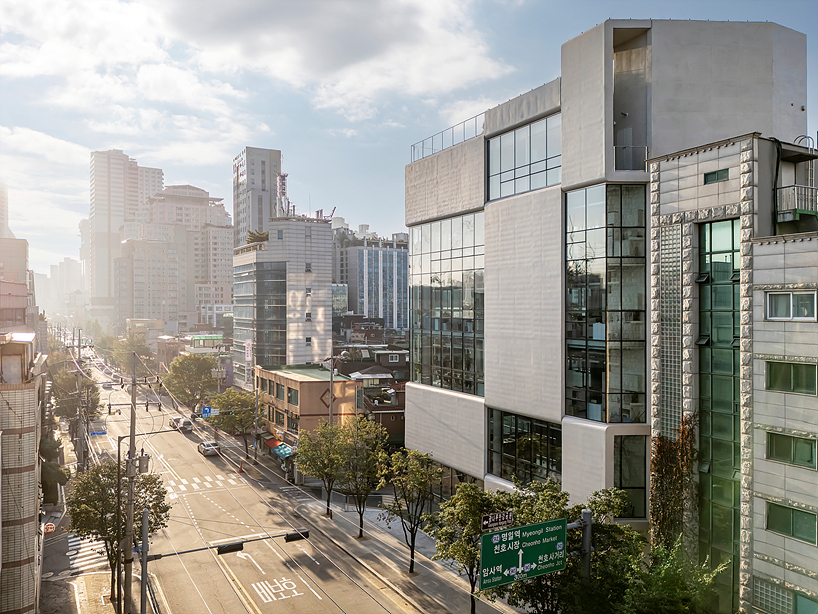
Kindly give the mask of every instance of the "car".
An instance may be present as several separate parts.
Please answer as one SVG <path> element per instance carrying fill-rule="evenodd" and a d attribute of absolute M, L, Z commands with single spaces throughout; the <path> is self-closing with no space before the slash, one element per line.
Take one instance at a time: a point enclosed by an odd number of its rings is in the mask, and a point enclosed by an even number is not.
<path fill-rule="evenodd" d="M 110 382 L 103 382 L 102 387 L 103 389 L 107 390 L 111 390 L 112 388 L 112 383 Z"/>
<path fill-rule="evenodd" d="M 204 456 L 213 455 L 218 455 L 220 452 L 220 447 L 218 442 L 210 441 L 205 441 L 198 444 L 197 448 L 199 452 Z"/>
<path fill-rule="evenodd" d="M 186 418 L 176 417 L 171 419 L 171 426 L 181 432 L 192 432 L 193 428 L 192 422 Z"/>

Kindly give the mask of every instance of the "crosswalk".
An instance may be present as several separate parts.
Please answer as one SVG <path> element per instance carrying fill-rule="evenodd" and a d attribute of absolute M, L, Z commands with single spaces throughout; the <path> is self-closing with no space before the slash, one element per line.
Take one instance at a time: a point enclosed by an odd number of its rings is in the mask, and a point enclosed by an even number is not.
<path fill-rule="evenodd" d="M 226 477 L 222 474 L 218 474 L 214 477 L 206 476 L 202 478 L 194 477 L 189 480 L 183 478 L 178 481 L 174 480 L 168 480 L 165 485 L 167 491 L 170 499 L 175 499 L 181 494 L 189 494 L 196 491 L 205 491 L 209 489 L 220 488 L 224 488 L 227 486 L 238 486 L 246 483 L 243 479 L 237 476 L 233 477 Z"/>
<path fill-rule="evenodd" d="M 67 556 L 68 556 L 70 569 L 84 571 L 108 565 L 104 542 L 90 538 L 81 538 L 73 533 L 69 533 L 67 542 L 68 546 Z"/>
<path fill-rule="evenodd" d="M 299 502 L 312 501 L 316 500 L 309 493 L 305 491 L 301 488 L 297 486 L 283 486 L 278 489 L 282 492 L 291 496 Z"/>

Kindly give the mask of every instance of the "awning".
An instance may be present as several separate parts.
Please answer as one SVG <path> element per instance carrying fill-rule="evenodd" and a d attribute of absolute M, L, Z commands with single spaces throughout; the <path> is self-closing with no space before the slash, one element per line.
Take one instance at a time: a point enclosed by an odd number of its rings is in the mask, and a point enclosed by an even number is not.
<path fill-rule="evenodd" d="M 277 446 L 273 448 L 272 447 L 272 451 L 281 458 L 285 459 L 293 454 L 293 451 L 288 444 L 281 443 Z"/>
<path fill-rule="evenodd" d="M 267 437 L 269 438 L 265 438 L 264 443 L 266 446 L 272 449 L 281 444 L 282 442 L 274 437 Z"/>

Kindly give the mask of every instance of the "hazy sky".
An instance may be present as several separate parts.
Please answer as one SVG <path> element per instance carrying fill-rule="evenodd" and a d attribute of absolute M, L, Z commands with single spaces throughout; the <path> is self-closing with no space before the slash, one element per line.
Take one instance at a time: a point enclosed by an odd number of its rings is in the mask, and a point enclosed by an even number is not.
<path fill-rule="evenodd" d="M 65 256 L 79 258 L 78 221 L 89 214 L 89 153 L 94 150 L 122 149 L 142 165 L 164 168 L 166 185 L 191 183 L 223 199 L 232 214 L 232 160 L 245 145 L 282 150 L 284 172 L 289 173 L 289 195 L 299 212 L 334 209 L 353 226 L 365 223 L 384 236 L 404 230 L 404 166 L 409 162 L 411 144 L 559 76 L 560 44 L 609 18 L 660 18 L 778 22 L 808 35 L 809 134 L 818 130 L 818 3 L 814 0 L 600 1 L 460 0 L 155 0 L 0 0 L 0 178 L 9 185 L 10 225 L 17 237 L 29 239 L 32 268 L 42 273 Z"/>

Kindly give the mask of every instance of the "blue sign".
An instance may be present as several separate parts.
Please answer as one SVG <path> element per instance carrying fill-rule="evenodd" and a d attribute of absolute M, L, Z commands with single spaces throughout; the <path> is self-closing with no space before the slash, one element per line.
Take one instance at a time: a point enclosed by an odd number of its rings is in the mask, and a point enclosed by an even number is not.
<path fill-rule="evenodd" d="M 92 432 L 88 435 L 92 436 L 103 435 L 107 435 L 107 430 L 103 431 L 97 432 Z"/>
<path fill-rule="evenodd" d="M 203 406 L 202 409 L 202 416 L 203 418 L 207 418 L 211 417 L 211 406 Z"/>

